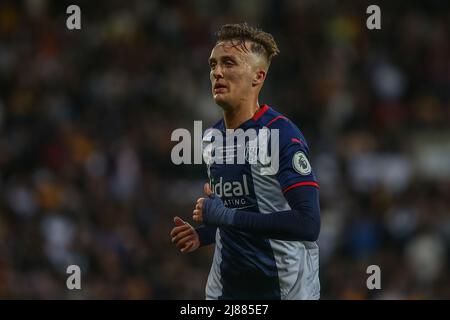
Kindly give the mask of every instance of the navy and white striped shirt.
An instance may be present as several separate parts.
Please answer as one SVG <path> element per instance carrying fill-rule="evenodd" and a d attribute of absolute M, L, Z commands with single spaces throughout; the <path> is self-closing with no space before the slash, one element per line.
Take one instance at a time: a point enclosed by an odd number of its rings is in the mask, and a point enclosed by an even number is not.
<path fill-rule="evenodd" d="M 263 128 L 278 129 L 279 137 L 279 168 L 275 174 L 261 174 L 263 165 L 259 162 L 246 162 L 241 164 L 213 163 L 208 166 L 208 173 L 212 190 L 222 201 L 226 207 L 236 209 L 236 214 L 232 226 L 204 226 L 197 228 L 202 246 L 215 242 L 215 251 L 212 265 L 206 287 L 206 299 L 320 299 L 319 268 L 319 249 L 316 243 L 320 227 L 320 213 L 318 197 L 318 183 L 309 161 L 309 150 L 306 140 L 298 128 L 288 119 L 267 105 L 263 105 L 254 116 L 239 127 L 244 131 L 251 128 L 259 132 Z M 213 127 L 225 135 L 226 130 L 223 118 Z M 246 155 L 250 154 L 247 146 L 238 146 L 233 151 L 247 147 Z M 212 141 L 205 139 L 204 147 Z"/>

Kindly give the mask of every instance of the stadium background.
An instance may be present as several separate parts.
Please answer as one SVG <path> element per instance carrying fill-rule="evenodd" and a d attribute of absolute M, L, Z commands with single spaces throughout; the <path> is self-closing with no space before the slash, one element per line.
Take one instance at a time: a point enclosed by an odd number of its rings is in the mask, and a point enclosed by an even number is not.
<path fill-rule="evenodd" d="M 299 125 L 311 145 L 312 161 L 321 185 L 322 229 L 320 234 L 322 299 L 422 299 L 450 298 L 449 258 L 450 250 L 450 46 L 449 42 L 450 12 L 447 1 L 376 1 L 382 11 L 382 30 L 366 30 L 366 6 L 373 3 L 361 1 L 206 1 L 91 1 L 1 0 L 0 5 L 0 298 L 68 299 L 202 299 L 213 249 L 202 249 L 191 255 L 181 255 L 172 245 L 168 236 L 174 214 L 187 219 L 207 177 L 204 166 L 173 166 L 170 160 L 170 133 L 177 128 L 193 129 L 193 120 L 203 120 L 209 126 L 221 115 L 210 95 L 208 57 L 214 41 L 213 34 L 222 23 L 247 21 L 274 34 L 282 53 L 274 59 L 260 100 L 277 108 Z M 81 6 L 82 28 L 79 32 L 66 30 L 66 6 L 75 3 Z M 77 263 L 82 269 L 82 291 L 66 289 L 66 266 Z M 366 289 L 366 267 L 372 264 L 380 265 L 382 290 Z"/>

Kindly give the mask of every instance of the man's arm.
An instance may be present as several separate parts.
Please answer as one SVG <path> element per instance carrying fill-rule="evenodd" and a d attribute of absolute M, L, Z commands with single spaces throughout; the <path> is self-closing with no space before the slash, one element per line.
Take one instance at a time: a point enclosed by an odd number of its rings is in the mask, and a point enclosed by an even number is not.
<path fill-rule="evenodd" d="M 215 243 L 215 238 L 216 234 L 217 226 L 209 225 L 202 225 L 194 229 L 196 230 L 200 240 L 200 247 L 209 245 Z"/>
<path fill-rule="evenodd" d="M 303 186 L 303 187 L 291 189 L 284 194 L 292 210 L 264 214 L 257 212 L 251 212 L 226 208 L 218 197 L 214 196 L 205 199 L 202 204 L 202 219 L 205 225 L 212 226 L 216 226 L 233 227 L 243 231 L 254 233 L 268 238 L 284 240 L 303 241 L 313 241 L 317 240 L 320 230 L 320 214 L 319 197 L 318 188 L 311 186 Z"/>

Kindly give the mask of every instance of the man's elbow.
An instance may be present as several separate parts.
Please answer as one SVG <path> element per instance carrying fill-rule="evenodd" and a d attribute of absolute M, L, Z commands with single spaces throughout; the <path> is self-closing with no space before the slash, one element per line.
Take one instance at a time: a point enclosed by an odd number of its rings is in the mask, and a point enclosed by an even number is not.
<path fill-rule="evenodd" d="M 311 228 L 311 233 L 308 241 L 315 242 L 313 241 L 317 241 L 320 233 L 320 222 L 317 222 L 314 228 Z"/>
<path fill-rule="evenodd" d="M 312 242 L 317 241 L 319 236 L 321 227 L 321 223 L 320 218 L 318 219 L 314 219 L 311 223 L 306 234 L 302 235 L 302 239 L 300 240 Z"/>

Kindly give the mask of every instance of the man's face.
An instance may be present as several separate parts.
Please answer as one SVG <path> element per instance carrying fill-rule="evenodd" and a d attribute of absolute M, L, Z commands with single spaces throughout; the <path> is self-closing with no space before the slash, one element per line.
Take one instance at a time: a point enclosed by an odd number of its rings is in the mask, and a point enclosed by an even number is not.
<path fill-rule="evenodd" d="M 231 41 L 224 41 L 216 44 L 211 53 L 209 60 L 210 68 L 210 78 L 212 86 L 212 94 L 216 103 L 223 108 L 227 108 L 231 106 L 236 106 L 241 102 L 250 98 L 250 94 L 253 86 L 252 83 L 255 73 L 255 63 L 258 58 L 252 52 L 244 50 L 240 45 L 234 46 Z M 250 44 L 247 42 L 247 48 L 250 48 Z"/>

